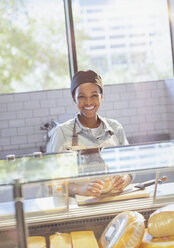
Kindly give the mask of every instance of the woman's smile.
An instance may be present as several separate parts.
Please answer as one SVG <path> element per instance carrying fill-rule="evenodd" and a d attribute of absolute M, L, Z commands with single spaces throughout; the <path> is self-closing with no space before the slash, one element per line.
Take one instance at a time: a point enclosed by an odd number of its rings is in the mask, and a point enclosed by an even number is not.
<path fill-rule="evenodd" d="M 95 105 L 91 105 L 93 106 L 86 106 L 82 107 L 81 112 L 83 115 L 89 118 L 96 116 L 96 113 L 98 109 L 97 109 Z"/>
<path fill-rule="evenodd" d="M 95 108 L 95 106 L 91 106 L 89 107 L 85 106 L 84 109 L 88 111 L 94 110 Z"/>

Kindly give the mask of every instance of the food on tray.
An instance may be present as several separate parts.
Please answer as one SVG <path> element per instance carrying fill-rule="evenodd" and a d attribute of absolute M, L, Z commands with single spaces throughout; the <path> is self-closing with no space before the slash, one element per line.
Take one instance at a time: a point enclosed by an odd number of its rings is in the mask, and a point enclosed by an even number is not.
<path fill-rule="evenodd" d="M 97 248 L 99 247 L 93 231 L 78 231 L 76 232 L 72 232 L 70 233 L 71 237 L 72 243 L 73 248 Z"/>
<path fill-rule="evenodd" d="M 26 247 L 31 248 L 46 248 L 46 241 L 45 237 L 39 236 L 32 236 L 27 238 L 27 242 L 28 246 Z"/>
<path fill-rule="evenodd" d="M 102 234 L 99 241 L 99 247 L 102 248 L 109 248 L 107 247 L 114 248 L 138 248 L 140 245 L 145 231 L 144 218 L 141 214 L 135 211 L 126 211 L 124 212 L 119 214 L 111 221 Z"/>
<path fill-rule="evenodd" d="M 146 231 L 143 238 L 140 248 L 173 248 L 174 246 L 174 236 L 164 237 L 157 238 L 153 237 L 152 236 L 148 234 L 147 229 Z"/>
<path fill-rule="evenodd" d="M 109 192 L 113 189 L 114 185 L 113 187 L 113 180 L 111 176 L 110 178 L 106 178 L 104 181 L 103 189 L 102 194 L 104 194 Z"/>
<path fill-rule="evenodd" d="M 148 232 L 151 236 L 155 237 L 174 236 L 174 204 L 172 204 L 165 207 L 159 209 L 154 212 L 150 217 L 148 221 Z"/>
<path fill-rule="evenodd" d="M 66 233 L 57 233 L 55 234 L 50 236 L 50 248 L 72 248 L 72 246 L 70 234 Z"/>

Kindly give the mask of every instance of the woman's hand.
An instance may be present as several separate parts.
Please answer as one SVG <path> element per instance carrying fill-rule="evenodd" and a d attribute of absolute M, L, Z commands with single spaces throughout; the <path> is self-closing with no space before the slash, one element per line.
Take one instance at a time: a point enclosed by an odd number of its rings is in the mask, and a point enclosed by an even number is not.
<path fill-rule="evenodd" d="M 117 190 L 123 191 L 124 188 L 130 183 L 132 178 L 130 174 L 124 174 L 126 175 L 121 175 L 113 176 L 113 181 L 114 189 Z"/>
<path fill-rule="evenodd" d="M 68 187 L 69 189 L 69 193 L 74 195 L 77 194 L 87 196 L 92 196 L 96 197 L 101 195 L 103 193 L 104 185 L 105 182 L 102 180 L 96 179 L 96 180 L 85 182 L 87 183 L 80 183 L 82 184 L 74 183 L 69 183 Z M 123 190 L 130 182 L 132 178 L 131 175 L 127 174 L 123 175 L 119 175 L 111 177 L 114 191 L 115 190 L 123 191 Z"/>
<path fill-rule="evenodd" d="M 98 179 L 96 179 L 96 180 L 88 182 L 82 185 L 80 185 L 79 190 L 79 194 L 87 196 L 100 196 L 101 192 L 102 193 L 104 182 Z"/>
<path fill-rule="evenodd" d="M 102 193 L 104 182 L 102 180 L 96 179 L 97 180 L 87 182 L 82 184 L 76 184 L 70 183 L 69 186 L 69 190 L 71 194 L 77 194 L 87 196 L 96 196 L 94 197 L 100 196 L 101 192 Z"/>

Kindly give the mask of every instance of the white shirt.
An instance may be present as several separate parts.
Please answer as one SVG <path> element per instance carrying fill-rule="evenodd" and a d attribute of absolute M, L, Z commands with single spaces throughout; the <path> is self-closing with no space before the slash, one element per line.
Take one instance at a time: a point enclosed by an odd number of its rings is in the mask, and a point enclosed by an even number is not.
<path fill-rule="evenodd" d="M 47 145 L 46 152 L 50 153 L 53 152 L 60 152 L 68 150 L 79 150 L 89 148 L 100 148 L 113 146 L 117 146 L 128 145 L 128 142 L 123 128 L 121 124 L 117 121 L 112 119 L 99 117 L 101 121 L 101 125 L 94 131 L 89 128 L 83 126 L 80 122 L 78 118 L 78 113 L 74 118 L 62 124 L 58 125 L 50 140 Z M 72 146 L 72 141 L 74 122 L 76 126 L 76 131 L 78 139 L 78 143 L 77 146 Z"/>

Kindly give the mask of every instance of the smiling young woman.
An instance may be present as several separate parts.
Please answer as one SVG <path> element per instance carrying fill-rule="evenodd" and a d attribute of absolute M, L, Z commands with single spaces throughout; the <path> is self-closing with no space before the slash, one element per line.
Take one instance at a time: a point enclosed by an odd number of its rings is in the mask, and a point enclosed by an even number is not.
<path fill-rule="evenodd" d="M 83 126 L 90 128 L 96 128 L 101 124 L 101 120 L 98 118 L 97 113 L 98 110 L 100 106 L 103 96 L 100 89 L 97 85 L 94 84 L 89 82 L 90 83 L 87 83 L 79 85 L 75 91 L 75 94 L 73 98 L 80 112 L 78 116 L 79 120 Z"/>
<path fill-rule="evenodd" d="M 72 80 L 71 85 L 71 91 L 72 97 L 80 112 L 76 114 L 74 118 L 62 124 L 57 127 L 47 146 L 47 153 L 56 152 L 70 150 L 80 150 L 90 148 L 101 148 L 105 147 L 126 145 L 128 144 L 123 127 L 118 121 L 112 119 L 100 117 L 97 113 L 102 101 L 103 97 L 103 85 L 101 77 L 95 72 L 91 70 L 86 71 L 80 71 L 75 74 Z M 70 184 L 70 193 L 76 193 L 86 195 L 92 195 L 94 196 L 99 195 L 102 193 L 104 186 L 104 182 L 101 180 L 96 180 L 82 185 L 76 184 Z M 125 175 L 123 176 L 116 176 L 112 181 L 113 185 L 116 189 L 121 190 L 130 183 L 131 179 L 131 175 Z"/>

